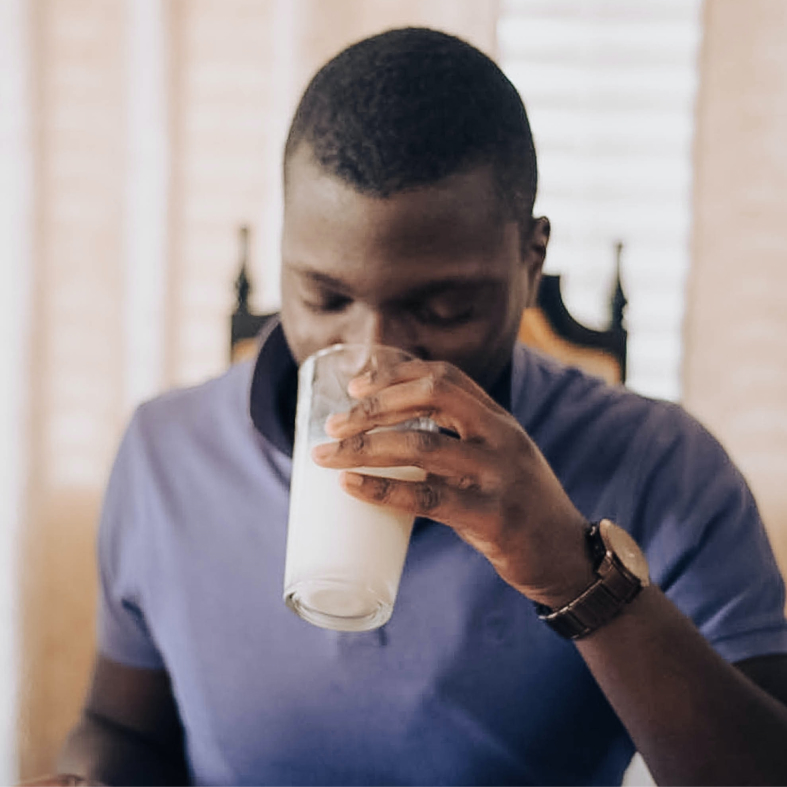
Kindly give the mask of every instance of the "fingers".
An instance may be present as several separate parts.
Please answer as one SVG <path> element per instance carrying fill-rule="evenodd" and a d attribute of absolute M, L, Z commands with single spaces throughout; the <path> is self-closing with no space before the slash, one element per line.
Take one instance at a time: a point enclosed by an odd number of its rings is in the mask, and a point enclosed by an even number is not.
<path fill-rule="evenodd" d="M 511 416 L 459 369 L 449 364 L 410 360 L 391 369 L 379 370 L 352 380 L 348 393 L 360 401 L 347 412 L 329 417 L 325 431 L 337 441 L 314 447 L 312 457 L 321 466 L 342 469 L 341 482 L 346 491 L 361 500 L 432 518 L 454 528 L 460 536 L 486 554 L 501 526 L 502 501 L 517 461 L 515 449 L 521 430 Z M 384 429 L 403 422 L 427 416 L 454 436 L 438 432 Z M 365 473 L 362 468 L 396 468 L 419 467 L 426 477 L 384 477 Z"/>
<path fill-rule="evenodd" d="M 463 489 L 479 489 L 494 486 L 498 477 L 489 470 L 492 465 L 489 449 L 479 443 L 464 443 L 459 440 L 436 432 L 409 430 L 403 431 L 360 432 L 338 441 L 317 446 L 312 451 L 312 457 L 322 466 L 340 469 L 363 467 L 401 467 L 414 466 L 424 469 L 431 475 L 441 477 L 445 483 Z"/>
<path fill-rule="evenodd" d="M 425 482 L 416 483 L 375 476 L 368 476 L 352 472 L 343 472 L 340 477 L 340 482 L 346 491 L 356 497 L 371 503 L 409 512 L 416 516 L 424 516 L 451 526 L 458 510 L 465 515 L 486 511 L 489 506 L 489 498 L 475 489 L 461 489 L 450 485 L 434 477 L 428 477 Z"/>
<path fill-rule="evenodd" d="M 427 364 L 423 362 L 408 362 L 389 372 L 377 372 L 373 382 L 365 382 L 363 378 L 357 378 L 350 386 L 350 394 L 361 399 L 349 412 L 332 415 L 326 424 L 328 435 L 340 438 L 379 427 L 391 426 L 413 418 L 429 417 L 439 425 L 456 433 L 464 440 L 482 439 L 486 436 L 489 407 L 501 412 L 498 405 L 461 372 L 446 364 Z M 381 377 L 396 373 L 396 377 Z"/>
<path fill-rule="evenodd" d="M 431 362 L 417 359 L 403 362 L 391 367 L 373 370 L 356 378 L 350 383 L 349 392 L 355 399 L 368 397 L 389 386 L 404 382 L 425 378 L 431 380 L 432 389 L 438 389 L 443 383 L 448 382 L 463 390 L 477 400 L 498 411 L 503 410 L 478 384 L 456 367 L 446 362 Z"/>

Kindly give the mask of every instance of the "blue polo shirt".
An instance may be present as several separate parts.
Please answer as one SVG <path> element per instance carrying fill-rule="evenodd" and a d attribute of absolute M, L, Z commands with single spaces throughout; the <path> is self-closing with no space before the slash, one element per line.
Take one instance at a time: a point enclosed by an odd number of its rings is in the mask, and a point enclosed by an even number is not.
<path fill-rule="evenodd" d="M 202 784 L 618 784 L 634 750 L 630 739 L 575 649 L 537 620 L 532 604 L 500 579 L 487 560 L 438 522 L 416 522 L 393 617 L 381 630 L 344 634 L 317 628 L 297 618 L 282 602 L 291 441 L 288 424 L 295 368 L 279 325 L 273 322 L 256 361 L 237 365 L 219 378 L 197 387 L 168 393 L 140 407 L 127 429 L 108 485 L 99 536 L 100 585 L 99 648 L 106 657 L 131 666 L 167 669 L 185 731 L 192 780 Z M 541 449 L 577 507 L 591 521 L 607 516 L 628 529 L 647 553 L 654 581 L 695 623 L 716 650 L 730 661 L 787 650 L 783 586 L 750 491 L 718 443 L 678 406 L 642 398 L 517 345 L 506 387 L 510 409 Z"/>

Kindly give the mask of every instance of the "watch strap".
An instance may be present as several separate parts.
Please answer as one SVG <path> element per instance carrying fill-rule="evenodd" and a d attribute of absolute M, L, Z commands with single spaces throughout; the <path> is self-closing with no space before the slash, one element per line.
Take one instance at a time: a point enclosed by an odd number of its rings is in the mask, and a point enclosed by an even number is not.
<path fill-rule="evenodd" d="M 599 523 L 589 525 L 587 536 L 589 549 L 594 562 L 600 561 L 595 567 L 597 579 L 575 599 L 557 610 L 552 610 L 544 605 L 536 604 L 538 617 L 560 635 L 569 639 L 577 639 L 587 636 L 613 619 L 639 593 L 643 586 L 642 581 L 627 570 L 605 546 L 599 535 Z"/>

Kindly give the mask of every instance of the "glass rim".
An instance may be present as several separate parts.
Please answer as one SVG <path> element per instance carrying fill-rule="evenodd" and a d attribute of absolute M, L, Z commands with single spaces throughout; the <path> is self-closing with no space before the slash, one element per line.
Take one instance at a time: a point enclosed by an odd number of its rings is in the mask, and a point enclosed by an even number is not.
<path fill-rule="evenodd" d="M 391 345 L 386 345 L 378 343 L 367 344 L 359 342 L 344 342 L 333 344 L 316 351 L 306 358 L 303 363 L 304 364 L 311 360 L 315 361 L 327 355 L 346 349 L 356 349 L 366 348 L 370 350 L 378 349 L 391 350 L 401 353 L 410 360 L 418 360 L 417 356 L 407 350 Z"/>

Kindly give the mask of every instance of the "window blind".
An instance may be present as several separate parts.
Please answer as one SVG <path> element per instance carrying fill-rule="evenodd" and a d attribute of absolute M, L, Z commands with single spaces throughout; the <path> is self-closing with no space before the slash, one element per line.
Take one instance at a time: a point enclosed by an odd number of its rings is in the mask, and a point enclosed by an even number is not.
<path fill-rule="evenodd" d="M 604 328 L 615 275 L 615 244 L 622 241 L 621 276 L 628 303 L 625 318 L 629 333 L 628 386 L 644 394 L 675 400 L 680 399 L 681 331 L 684 307 L 684 282 L 689 263 L 694 112 L 701 33 L 701 0 L 502 0 L 498 31 L 500 65 L 522 94 L 529 115 L 539 159 L 540 181 L 536 212 L 551 219 L 553 231 L 545 270 L 561 274 L 564 299 L 573 316 L 591 327 Z"/>

